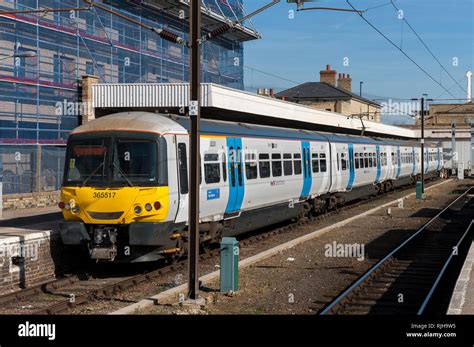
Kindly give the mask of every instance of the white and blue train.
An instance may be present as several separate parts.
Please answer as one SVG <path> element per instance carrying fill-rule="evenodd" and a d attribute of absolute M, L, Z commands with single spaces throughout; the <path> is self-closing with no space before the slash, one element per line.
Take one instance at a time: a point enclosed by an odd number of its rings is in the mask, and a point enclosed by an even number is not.
<path fill-rule="evenodd" d="M 415 183 L 421 172 L 421 153 L 419 142 L 390 140 L 363 136 L 339 135 L 305 130 L 208 120 L 201 120 L 201 180 L 200 219 L 201 241 L 217 241 L 223 236 L 232 236 L 268 225 L 321 213 L 353 200 L 388 191 L 397 186 Z M 126 112 L 105 116 L 76 128 L 69 137 L 61 201 L 65 222 L 60 226 L 63 243 L 71 245 L 87 245 L 91 258 L 112 261 L 149 261 L 186 251 L 188 208 L 189 119 L 183 117 L 143 112 Z M 443 167 L 442 148 L 433 144 L 425 146 L 425 175 L 435 177 Z"/>

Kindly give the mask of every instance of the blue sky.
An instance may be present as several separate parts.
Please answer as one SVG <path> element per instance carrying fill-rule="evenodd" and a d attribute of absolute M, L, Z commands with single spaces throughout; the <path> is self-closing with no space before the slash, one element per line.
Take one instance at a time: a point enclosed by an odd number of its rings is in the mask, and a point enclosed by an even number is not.
<path fill-rule="evenodd" d="M 434 98 L 452 98 L 389 43 L 355 13 L 324 11 L 309 11 L 295 12 L 294 18 L 290 20 L 288 11 L 296 10 L 296 6 L 281 0 L 281 3 L 254 17 L 252 21 L 264 38 L 245 43 L 244 48 L 245 81 L 246 89 L 253 90 L 259 87 L 273 87 L 278 90 L 294 86 L 291 82 L 263 74 L 249 68 L 250 67 L 296 82 L 319 81 L 319 71 L 329 64 L 339 72 L 350 73 L 353 79 L 353 90 L 358 93 L 360 80 L 364 81 L 363 90 L 369 97 L 406 98 L 420 97 L 424 92 Z M 474 69 L 474 0 L 394 0 L 395 5 L 404 11 L 404 16 L 454 78 L 466 89 L 465 71 Z M 367 11 L 364 16 L 399 46 L 403 39 L 403 50 L 457 97 L 465 97 L 465 94 L 441 68 L 404 22 L 402 31 L 402 23 L 395 8 L 386 0 L 351 0 L 352 4 L 360 10 L 384 4 L 388 5 Z M 306 6 L 349 7 L 345 0 L 322 0 L 317 3 L 307 3 Z M 267 3 L 270 0 L 245 0 L 245 6 L 248 12 Z M 349 66 L 343 66 L 344 57 L 349 58 Z M 458 66 L 453 66 L 454 57 L 458 62 Z"/>

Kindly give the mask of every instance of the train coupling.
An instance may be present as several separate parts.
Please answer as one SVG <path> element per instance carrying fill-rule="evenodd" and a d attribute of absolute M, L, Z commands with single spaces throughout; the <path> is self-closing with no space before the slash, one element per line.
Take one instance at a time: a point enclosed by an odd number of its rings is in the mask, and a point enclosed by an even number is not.
<path fill-rule="evenodd" d="M 117 255 L 117 228 L 108 226 L 99 226 L 101 227 L 94 228 L 92 241 L 89 247 L 89 251 L 91 259 L 113 261 Z"/>

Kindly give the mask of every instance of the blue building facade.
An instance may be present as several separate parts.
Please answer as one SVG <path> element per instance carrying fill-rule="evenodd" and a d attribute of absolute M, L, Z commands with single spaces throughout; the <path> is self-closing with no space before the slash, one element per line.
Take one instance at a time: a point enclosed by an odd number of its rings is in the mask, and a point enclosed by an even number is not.
<path fill-rule="evenodd" d="M 3 175 L 3 194 L 9 194 L 58 189 L 62 172 L 64 147 L 69 132 L 80 124 L 79 108 L 72 106 L 67 111 L 65 105 L 79 105 L 81 96 L 80 87 L 82 75 L 97 75 L 100 83 L 123 83 L 182 82 L 188 80 L 188 51 L 186 47 L 163 40 L 157 34 L 126 19 L 95 7 L 82 0 L 0 0 L 0 171 Z M 243 41 L 258 38 L 258 34 L 249 22 L 245 24 L 228 34 L 203 44 L 202 51 L 202 82 L 211 82 L 243 90 Z M 188 4 L 186 0 L 95 0 L 101 4 L 118 13 L 149 26 L 166 29 L 188 39 Z M 203 0 L 203 31 L 215 29 L 227 19 L 234 20 L 243 16 L 243 0 Z M 42 8 L 61 9 L 57 12 L 26 13 L 22 11 Z"/>

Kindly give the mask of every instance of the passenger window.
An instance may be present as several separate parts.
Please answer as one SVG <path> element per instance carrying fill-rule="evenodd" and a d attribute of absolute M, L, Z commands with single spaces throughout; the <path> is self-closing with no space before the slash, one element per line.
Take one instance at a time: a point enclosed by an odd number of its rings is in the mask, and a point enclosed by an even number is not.
<path fill-rule="evenodd" d="M 347 154 L 343 153 L 341 155 L 341 167 L 343 171 L 347 170 L 347 166 L 346 155 Z"/>
<path fill-rule="evenodd" d="M 252 179 L 256 179 L 258 174 L 257 171 L 257 166 L 256 155 L 252 153 L 249 153 L 245 154 L 245 164 L 246 178 L 250 180 Z"/>
<path fill-rule="evenodd" d="M 179 143 L 178 145 L 179 177 L 179 181 L 181 194 L 186 194 L 189 192 L 188 183 L 187 167 L 188 163 L 187 164 L 186 144 L 182 143 Z"/>
<path fill-rule="evenodd" d="M 283 165 L 284 175 L 287 176 L 294 174 L 293 173 L 293 167 L 292 158 L 291 154 L 285 153 L 287 154 L 283 154 L 283 158 L 284 160 Z"/>
<path fill-rule="evenodd" d="M 359 158 L 359 154 L 357 153 L 354 154 L 355 158 L 354 160 L 355 164 L 355 169 L 359 169 L 360 167 Z"/>
<path fill-rule="evenodd" d="M 313 153 L 312 156 L 312 169 L 313 173 L 318 173 L 319 171 L 319 154 L 317 153 Z"/>
<path fill-rule="evenodd" d="M 270 177 L 270 167 L 269 154 L 259 154 L 259 164 L 260 178 L 266 178 Z"/>
<path fill-rule="evenodd" d="M 325 172 L 327 171 L 326 160 L 326 155 L 325 153 L 321 153 L 320 156 L 320 170 L 321 172 Z"/>
<path fill-rule="evenodd" d="M 282 176 L 282 167 L 281 154 L 277 153 L 273 153 L 272 156 L 272 175 L 273 177 L 277 177 Z"/>
<path fill-rule="evenodd" d="M 218 154 L 217 154 L 211 153 L 213 154 L 205 154 L 204 159 L 204 167 L 205 181 L 207 184 L 211 184 L 220 182 L 220 167 L 219 158 Z"/>
<path fill-rule="evenodd" d="M 299 175 L 302 173 L 302 169 L 301 154 L 297 153 L 296 152 L 293 156 L 294 160 L 294 171 L 295 175 Z"/>

